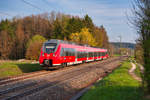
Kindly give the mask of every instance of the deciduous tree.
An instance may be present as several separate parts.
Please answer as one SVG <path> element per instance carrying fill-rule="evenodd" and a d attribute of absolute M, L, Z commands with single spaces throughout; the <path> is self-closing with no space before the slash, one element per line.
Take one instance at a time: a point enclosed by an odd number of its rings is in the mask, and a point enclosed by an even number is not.
<path fill-rule="evenodd" d="M 36 35 L 32 37 L 33 38 L 29 40 L 27 44 L 27 48 L 26 57 L 28 59 L 34 60 L 38 60 L 38 58 L 40 54 L 40 52 L 43 42 L 47 41 L 46 40 L 45 38 L 39 35 Z"/>
<path fill-rule="evenodd" d="M 92 46 L 96 46 L 96 44 L 95 40 L 92 35 L 89 31 L 88 28 L 84 28 L 80 30 L 82 31 L 79 33 L 73 33 L 70 35 L 70 39 L 73 41 L 84 44 L 87 44 Z"/>

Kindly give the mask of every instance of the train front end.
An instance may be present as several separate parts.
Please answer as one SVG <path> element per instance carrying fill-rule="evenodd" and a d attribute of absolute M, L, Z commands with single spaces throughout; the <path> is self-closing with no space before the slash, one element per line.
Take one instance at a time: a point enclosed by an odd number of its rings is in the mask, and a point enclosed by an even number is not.
<path fill-rule="evenodd" d="M 55 58 L 55 54 L 57 46 L 57 42 L 52 41 L 48 41 L 44 43 L 41 49 L 40 58 L 39 56 L 39 61 L 40 65 L 44 66 L 45 67 L 53 67 L 54 62 Z"/>

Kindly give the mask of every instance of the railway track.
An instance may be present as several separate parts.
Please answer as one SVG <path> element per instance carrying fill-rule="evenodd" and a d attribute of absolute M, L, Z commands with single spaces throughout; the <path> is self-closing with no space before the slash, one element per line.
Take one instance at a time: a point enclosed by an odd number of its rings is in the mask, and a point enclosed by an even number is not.
<path fill-rule="evenodd" d="M 77 68 L 73 67 L 72 68 L 64 69 L 62 72 L 61 70 L 55 71 L 51 73 L 43 72 L 37 74 L 38 73 L 34 73 L 34 75 L 30 75 L 23 78 L 23 77 L 11 79 L 6 79 L 9 80 L 14 80 L 12 81 L 1 80 L 0 83 L 0 84 L 4 84 L 4 82 L 10 82 L 21 80 L 26 78 L 37 77 L 35 76 L 39 75 L 38 78 L 43 73 L 43 77 L 39 79 L 29 82 L 25 84 L 19 85 L 17 85 L 13 87 L 9 87 L 0 91 L 0 99 L 5 100 L 13 100 L 17 99 L 19 100 L 21 98 L 29 95 L 40 91 L 44 89 L 48 88 L 50 89 L 55 87 L 66 82 L 74 80 L 79 78 L 83 76 L 83 74 L 87 74 L 92 71 L 96 70 L 100 70 L 99 74 L 103 75 L 102 76 L 106 75 L 106 73 L 110 72 L 115 68 L 107 68 L 106 65 L 116 61 L 121 60 L 120 58 L 116 58 L 114 59 L 110 59 L 103 61 L 104 62 L 94 64 L 94 67 L 90 65 L 86 64 L 87 65 L 86 68 L 81 65 L 78 65 L 81 67 Z"/>
<path fill-rule="evenodd" d="M 18 76 L 4 78 L 0 79 L 0 86 L 10 84 L 14 82 L 18 82 L 21 81 L 35 77 L 48 74 L 52 72 L 56 72 L 61 70 L 65 70 L 69 68 L 70 70 L 70 67 L 72 67 L 74 66 L 69 66 L 69 67 L 66 67 L 62 69 L 59 69 L 55 71 L 45 71 L 45 70 L 34 72 L 28 73 Z M 106 61 L 103 62 L 101 63 L 108 64 L 104 62 Z M 96 62 L 92 62 L 90 63 L 94 63 Z M 111 62 L 111 61 L 112 60 L 108 61 Z"/>
<path fill-rule="evenodd" d="M 49 73 L 48 71 L 38 71 L 36 72 L 32 72 L 28 74 L 21 75 L 19 76 L 11 77 L 0 79 L 0 86 L 3 85 L 10 84 L 8 83 L 15 82 L 21 80 L 23 80 L 35 77 L 42 75 L 45 75 Z"/>

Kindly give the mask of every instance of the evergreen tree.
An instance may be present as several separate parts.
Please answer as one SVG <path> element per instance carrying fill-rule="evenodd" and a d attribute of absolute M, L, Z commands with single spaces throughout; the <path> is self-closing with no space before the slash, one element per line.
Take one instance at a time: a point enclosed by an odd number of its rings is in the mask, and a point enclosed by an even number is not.
<path fill-rule="evenodd" d="M 93 33 L 93 31 L 94 25 L 92 20 L 88 15 L 87 13 L 84 17 L 83 23 L 84 21 L 84 26 L 89 29 L 89 31 Z"/>
<path fill-rule="evenodd" d="M 53 34 L 52 38 L 55 39 L 64 39 L 63 30 L 59 20 L 57 18 L 54 23 L 54 27 Z"/>
<path fill-rule="evenodd" d="M 4 59 L 9 59 L 11 57 L 11 53 L 13 45 L 14 45 L 15 37 L 14 32 L 15 34 L 14 29 L 14 27 L 12 26 L 10 21 L 6 19 L 7 20 L 2 20 L 0 24 L 0 46 L 1 58 Z"/>
<path fill-rule="evenodd" d="M 73 18 L 69 19 L 65 29 L 65 32 L 67 37 L 65 38 L 69 39 L 70 34 L 73 33 L 80 32 L 83 27 L 83 25 L 82 20 L 78 18 L 72 17 Z"/>

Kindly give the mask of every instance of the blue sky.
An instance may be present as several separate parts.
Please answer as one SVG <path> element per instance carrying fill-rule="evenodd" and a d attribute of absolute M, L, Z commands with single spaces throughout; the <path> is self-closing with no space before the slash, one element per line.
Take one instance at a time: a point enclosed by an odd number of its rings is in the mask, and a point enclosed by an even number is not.
<path fill-rule="evenodd" d="M 24 0 L 28 2 L 29 2 L 38 8 L 35 8 L 23 2 L 23 0 L 1 0 L 0 5 L 0 19 L 11 18 L 14 16 L 21 16 L 21 17 L 33 14 L 38 14 L 46 12 L 56 11 L 57 12 L 61 12 L 67 14 L 76 15 L 82 17 L 86 14 L 88 14 L 93 20 L 94 24 L 95 24 L 98 26 L 104 25 L 104 27 L 105 27 L 109 37 L 109 41 L 119 42 L 119 36 L 121 35 L 123 43 L 124 42 L 130 42 L 134 43 L 137 38 L 136 30 L 135 30 L 128 24 L 129 22 L 127 18 L 127 14 L 129 18 L 133 16 L 131 12 L 131 7 L 132 9 L 131 1 L 133 0 Z"/>

